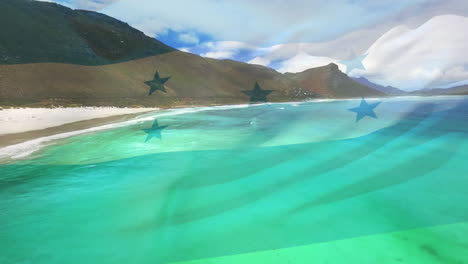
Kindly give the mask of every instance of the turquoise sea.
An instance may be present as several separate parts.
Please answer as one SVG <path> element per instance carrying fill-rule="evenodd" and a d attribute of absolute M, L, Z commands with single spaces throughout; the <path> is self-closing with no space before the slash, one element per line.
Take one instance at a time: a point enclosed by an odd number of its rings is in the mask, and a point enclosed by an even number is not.
<path fill-rule="evenodd" d="M 357 263 L 468 263 L 468 97 L 455 97 L 367 99 L 369 103 L 381 102 L 374 110 L 377 118 L 366 117 L 356 123 L 356 113 L 348 110 L 360 104 L 361 100 L 342 100 L 169 110 L 148 114 L 127 122 L 48 142 L 45 146 L 25 156 L 40 146 L 39 140 L 14 149 L 0 150 L 19 159 L 5 159 L 0 169 L 0 263 L 68 264 L 81 263 Z"/>

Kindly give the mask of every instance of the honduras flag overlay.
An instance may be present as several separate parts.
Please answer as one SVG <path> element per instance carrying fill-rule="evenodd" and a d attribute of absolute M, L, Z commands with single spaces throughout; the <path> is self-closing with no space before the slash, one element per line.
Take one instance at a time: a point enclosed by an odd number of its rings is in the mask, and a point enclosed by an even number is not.
<path fill-rule="evenodd" d="M 239 84 L 239 95 L 246 98 L 240 105 L 188 107 L 151 112 L 121 123 L 110 124 L 76 133 L 69 137 L 43 138 L 0 149 L 0 263 L 110 263 L 176 263 L 180 264 L 289 263 L 468 263 L 468 96 L 462 92 L 468 79 L 466 41 L 468 37 L 468 4 L 450 0 L 382 1 L 249 1 L 58 0 L 52 1 L 72 8 L 96 11 L 121 19 L 150 36 L 178 49 L 203 56 L 206 63 L 216 63 L 207 58 L 235 60 L 269 67 L 300 84 L 302 71 L 335 63 L 344 76 L 364 78 L 384 95 L 343 98 L 322 97 L 300 102 L 278 102 L 273 99 L 283 92 L 269 87 L 287 79 L 244 80 L 231 76 L 230 82 Z M 193 84 L 183 76 L 175 74 L 161 60 L 151 64 L 151 74 L 134 83 L 143 87 L 142 98 L 161 98 L 172 95 L 177 84 Z M 412 91 L 431 91 L 435 88 L 458 93 L 439 96 L 413 96 Z M 85 68 L 122 76 L 129 74 L 113 64 L 107 68 Z M 199 63 L 183 69 L 200 69 Z M 209 81 L 212 76 L 207 72 L 202 77 Z M 294 93 L 302 93 L 301 87 L 294 87 Z M 328 81 L 320 78 L 314 85 Z"/>
<path fill-rule="evenodd" d="M 197 108 L 187 111 L 170 110 L 141 117 L 121 127 L 69 138 L 35 153 L 26 160 L 0 166 L 1 181 L 0 204 L 2 215 L 0 222 L 0 239 L 4 249 L 2 256 L 3 263 L 19 263 L 30 260 L 36 263 L 91 263 L 97 260 L 101 263 L 293 263 L 319 262 L 373 263 L 377 260 L 414 263 L 440 263 L 440 259 L 466 260 L 468 209 L 465 202 L 467 179 L 468 105 L 465 97 L 441 97 L 437 98 L 378 99 L 280 104 L 254 104 L 249 107 Z"/>

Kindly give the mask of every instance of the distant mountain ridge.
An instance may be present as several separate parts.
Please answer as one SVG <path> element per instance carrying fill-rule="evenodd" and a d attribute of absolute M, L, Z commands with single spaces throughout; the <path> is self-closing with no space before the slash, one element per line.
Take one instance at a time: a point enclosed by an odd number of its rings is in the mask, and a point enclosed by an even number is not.
<path fill-rule="evenodd" d="M 442 88 L 424 89 L 412 92 L 411 94 L 414 95 L 430 96 L 439 95 L 468 95 L 468 85 L 460 85 L 462 86 L 457 86 L 449 88 Z"/>
<path fill-rule="evenodd" d="M 357 78 L 351 78 L 355 81 L 374 89 L 384 93 L 388 95 L 404 95 L 408 93 L 404 91 L 392 86 L 385 86 L 369 81 L 367 78 L 363 77 L 359 77 Z"/>
<path fill-rule="evenodd" d="M 272 102 L 297 101 L 319 98 L 353 98 L 386 96 L 385 93 L 375 90 L 352 80 L 334 64 L 312 69 L 299 73 L 280 73 L 270 68 L 229 60 L 219 60 L 202 57 L 174 49 L 117 20 L 95 12 L 72 10 L 52 3 L 23 0 L 0 0 L 0 25 L 8 25 L 8 30 L 0 35 L 0 105 L 33 106 L 62 105 L 156 106 L 163 107 L 249 103 L 251 99 L 244 91 L 253 89 L 256 82 L 263 90 L 272 90 L 265 99 Z M 169 78 L 164 84 L 164 89 L 159 89 L 151 94 L 149 85 L 154 78 L 157 71 L 161 78 Z"/>

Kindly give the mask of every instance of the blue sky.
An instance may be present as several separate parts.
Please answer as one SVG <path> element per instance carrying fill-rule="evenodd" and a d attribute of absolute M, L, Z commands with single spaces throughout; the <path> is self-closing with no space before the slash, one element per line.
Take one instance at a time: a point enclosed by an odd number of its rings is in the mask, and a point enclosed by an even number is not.
<path fill-rule="evenodd" d="M 395 69 L 402 68 L 402 73 L 395 73 L 386 77 L 384 72 L 376 72 L 371 66 L 382 69 L 390 61 L 382 61 L 382 51 L 377 52 L 374 48 L 372 54 L 365 55 L 384 36 L 398 27 L 406 27 L 413 32 L 399 31 L 402 36 L 391 36 L 396 39 L 392 47 L 403 56 L 406 51 L 397 45 L 409 38 L 417 45 L 425 40 L 411 37 L 417 32 L 423 32 L 417 28 L 431 28 L 424 25 L 436 17 L 446 15 L 455 15 L 468 18 L 468 1 L 450 0 L 257 0 L 137 0 L 46 0 L 57 2 L 75 8 L 99 11 L 124 21 L 148 35 L 156 38 L 171 46 L 203 56 L 221 59 L 232 59 L 272 67 L 280 71 L 298 71 L 332 62 L 337 63 L 343 71 L 355 76 L 363 76 L 386 85 L 398 86 L 408 90 L 435 85 L 441 86 L 464 81 L 465 75 L 459 72 L 460 60 L 454 65 L 450 54 L 451 61 L 439 62 L 445 58 L 438 57 L 433 60 L 421 60 L 427 64 L 425 68 L 415 72 L 411 78 L 421 78 L 421 81 L 405 78 L 404 72 L 410 70 L 403 65 L 394 65 Z M 464 22 L 456 19 L 447 19 L 443 21 L 435 19 L 443 26 L 435 25 L 436 28 L 460 28 Z M 458 46 L 449 42 L 440 43 L 439 48 L 446 51 L 431 50 L 428 55 L 435 52 L 446 53 L 447 49 L 465 53 L 465 50 L 455 50 Z M 346 65 L 355 64 L 357 58 L 362 58 L 364 69 L 346 69 Z M 458 41 L 457 37 L 451 35 L 446 37 L 452 41 Z"/>

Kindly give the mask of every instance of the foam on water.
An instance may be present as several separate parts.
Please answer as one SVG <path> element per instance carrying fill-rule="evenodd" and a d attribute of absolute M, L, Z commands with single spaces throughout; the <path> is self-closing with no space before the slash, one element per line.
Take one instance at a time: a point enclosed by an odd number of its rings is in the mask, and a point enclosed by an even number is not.
<path fill-rule="evenodd" d="M 66 138 L 83 134 L 101 131 L 123 127 L 132 125 L 147 121 L 151 121 L 155 118 L 169 116 L 173 116 L 198 112 L 205 111 L 227 109 L 244 108 L 250 106 L 243 104 L 241 105 L 220 106 L 204 107 L 182 108 L 176 109 L 164 110 L 159 112 L 142 115 L 130 120 L 111 124 L 103 125 L 86 129 L 79 130 L 42 137 L 21 143 L 0 148 L 0 159 L 7 158 L 17 159 L 26 157 L 55 141 Z"/>
<path fill-rule="evenodd" d="M 24 142 L 0 148 L 0 159 L 10 158 L 13 159 L 18 159 L 26 157 L 58 140 L 84 134 L 129 126 L 148 121 L 154 120 L 155 118 L 195 113 L 205 111 L 210 111 L 232 109 L 238 109 L 252 107 L 256 107 L 270 105 L 273 103 L 260 103 L 258 104 L 241 104 L 235 105 L 213 106 L 201 107 L 181 108 L 165 110 L 144 114 L 133 119 L 126 121 L 93 127 L 92 128 L 84 129 L 42 137 Z M 289 102 L 285 103 L 276 103 L 279 104 L 287 104 L 295 106 L 306 102 Z M 326 99 L 327 100 L 318 100 L 313 102 L 321 102 L 334 101 Z"/>

